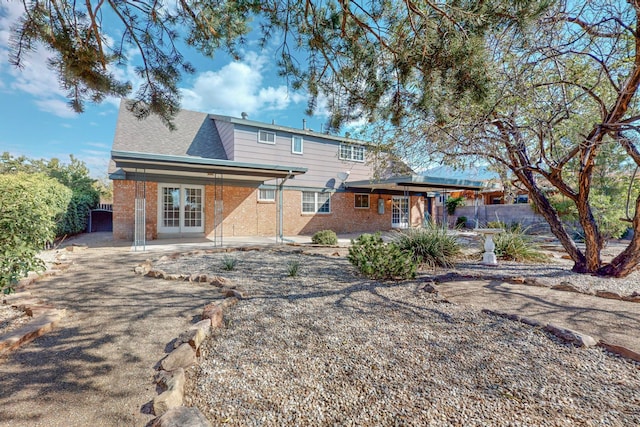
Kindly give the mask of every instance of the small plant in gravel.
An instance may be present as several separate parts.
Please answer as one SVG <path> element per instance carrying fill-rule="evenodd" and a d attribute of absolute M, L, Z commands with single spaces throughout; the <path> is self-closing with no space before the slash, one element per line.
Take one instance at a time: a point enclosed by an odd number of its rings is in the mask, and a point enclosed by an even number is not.
<path fill-rule="evenodd" d="M 395 242 L 401 250 L 406 250 L 411 252 L 414 260 L 420 264 L 429 268 L 442 267 L 452 267 L 455 259 L 460 253 L 460 248 L 455 236 L 448 234 L 445 228 L 436 225 L 432 225 L 423 228 L 409 229 L 401 233 L 396 237 Z"/>
<path fill-rule="evenodd" d="M 396 279 L 394 280 L 414 278 L 417 270 L 417 261 L 415 260 L 411 251 L 402 249 L 395 243 L 384 243 L 379 232 L 373 235 L 369 234 L 364 234 L 352 241 L 352 245 L 349 249 L 348 260 L 353 265 L 363 274 L 368 277 L 374 279 Z"/>
<path fill-rule="evenodd" d="M 225 256 L 222 261 L 222 269 L 226 271 L 232 271 L 236 269 L 238 261 L 237 258 L 229 256 Z"/>
<path fill-rule="evenodd" d="M 301 261 L 299 260 L 293 260 L 288 262 L 287 267 L 287 275 L 290 277 L 297 277 L 299 274 L 301 265 Z"/>
<path fill-rule="evenodd" d="M 312 243 L 322 245 L 337 245 L 338 241 L 337 236 L 335 232 L 331 230 L 322 230 L 315 233 L 312 237 Z"/>
<path fill-rule="evenodd" d="M 544 262 L 547 258 L 531 240 L 531 238 L 525 234 L 524 230 L 520 227 L 516 227 L 496 235 L 493 238 L 495 245 L 495 252 L 497 257 L 506 260 L 510 260 L 518 262 L 528 261 L 533 262 Z"/>

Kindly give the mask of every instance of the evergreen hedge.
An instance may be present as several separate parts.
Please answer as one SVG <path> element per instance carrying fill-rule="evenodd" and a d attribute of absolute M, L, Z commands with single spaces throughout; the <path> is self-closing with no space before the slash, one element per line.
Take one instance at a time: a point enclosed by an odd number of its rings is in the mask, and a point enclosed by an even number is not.
<path fill-rule="evenodd" d="M 12 292 L 19 279 L 26 276 L 29 271 L 38 271 L 44 269 L 44 263 L 37 256 L 38 252 L 44 248 L 47 243 L 53 241 L 56 235 L 57 224 L 64 216 L 72 197 L 72 191 L 57 181 L 42 174 L 17 173 L 0 175 L 0 291 L 4 293 Z"/>

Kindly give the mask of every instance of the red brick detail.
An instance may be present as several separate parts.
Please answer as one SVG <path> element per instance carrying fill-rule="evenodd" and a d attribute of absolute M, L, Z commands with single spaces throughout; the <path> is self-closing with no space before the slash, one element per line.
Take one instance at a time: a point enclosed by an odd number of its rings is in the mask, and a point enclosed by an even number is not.
<path fill-rule="evenodd" d="M 284 190 L 283 195 L 283 235 L 310 235 L 320 230 L 329 229 L 339 233 L 373 232 L 391 229 L 391 195 L 370 194 L 370 207 L 366 209 L 355 209 L 355 193 L 333 193 L 331 197 L 331 214 L 303 214 L 301 190 Z M 276 202 L 259 202 L 257 196 L 258 189 L 245 187 L 227 186 L 222 188 L 223 222 L 214 231 L 215 187 L 208 184 L 205 188 L 205 235 L 211 237 L 218 233 L 226 237 L 233 236 L 276 236 L 278 219 Z M 113 234 L 115 239 L 133 240 L 134 227 L 135 181 L 114 181 L 114 193 Z M 146 217 L 147 239 L 157 239 L 157 224 L 158 208 L 157 183 L 146 182 Z M 411 196 L 410 201 L 410 222 L 413 227 L 422 224 L 425 206 L 423 197 Z M 378 198 L 384 200 L 384 214 L 378 214 Z"/>
<path fill-rule="evenodd" d="M 128 180 L 113 180 L 113 237 L 117 240 L 133 240 L 134 235 L 135 215 L 135 204 L 136 182 Z M 153 182 L 145 182 L 146 199 L 146 238 L 151 240 L 157 238 L 157 209 L 158 205 L 157 196 L 157 184 Z"/>

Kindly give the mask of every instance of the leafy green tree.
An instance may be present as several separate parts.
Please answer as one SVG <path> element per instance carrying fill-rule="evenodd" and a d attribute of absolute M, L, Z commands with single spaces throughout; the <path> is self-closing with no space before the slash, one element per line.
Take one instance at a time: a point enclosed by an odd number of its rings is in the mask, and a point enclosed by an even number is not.
<path fill-rule="evenodd" d="M 5 152 L 0 158 L 0 173 L 42 173 L 54 179 L 63 185 L 72 190 L 72 196 L 67 207 L 67 213 L 58 219 L 56 236 L 79 234 L 86 229 L 89 211 L 100 202 L 100 192 L 96 185 L 96 181 L 90 177 L 90 173 L 85 163 L 71 155 L 69 163 L 62 163 L 58 158 L 47 159 L 32 159 L 22 156 L 16 158 Z"/>
<path fill-rule="evenodd" d="M 55 238 L 56 223 L 67 209 L 72 193 L 69 189 L 55 180 L 42 174 L 29 174 L 22 172 L 11 174 L 0 174 L 0 291 L 4 293 L 10 293 L 21 277 L 25 277 L 30 271 L 38 271 L 44 269 L 44 262 L 36 256 L 45 246 Z"/>
<path fill-rule="evenodd" d="M 405 147 L 404 157 L 428 156 L 455 163 L 488 162 L 493 168 L 506 170 L 528 191 L 531 199 L 574 262 L 573 271 L 621 277 L 636 269 L 640 260 L 640 193 L 629 184 L 636 166 L 640 165 L 638 90 L 640 83 L 640 34 L 637 30 L 640 6 L 638 1 L 622 2 L 599 0 L 585 3 L 558 1 L 528 28 L 515 30 L 509 28 L 486 38 L 490 58 L 486 72 L 491 78 L 490 94 L 483 103 L 470 103 L 464 106 L 444 100 L 423 114 L 417 111 L 404 117 L 394 140 Z M 610 262 L 603 262 L 601 255 L 608 233 L 603 228 L 616 229 L 618 213 L 603 215 L 610 205 L 626 198 L 616 192 L 621 188 L 631 188 L 629 214 L 634 235 L 627 247 Z M 574 206 L 577 221 L 583 233 L 585 248 L 578 247 L 550 198 L 549 194 L 558 194 Z"/>

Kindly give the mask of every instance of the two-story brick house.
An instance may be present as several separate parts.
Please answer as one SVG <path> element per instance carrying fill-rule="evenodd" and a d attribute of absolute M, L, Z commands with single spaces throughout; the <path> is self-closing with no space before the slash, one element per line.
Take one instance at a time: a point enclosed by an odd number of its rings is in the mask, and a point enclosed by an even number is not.
<path fill-rule="evenodd" d="M 196 235 L 216 239 L 228 236 L 268 236 L 309 235 L 319 230 L 330 229 L 338 233 L 375 231 L 421 225 L 429 207 L 428 192 L 441 189 L 479 189 L 480 182 L 426 177 L 413 174 L 403 163 L 369 149 L 366 143 L 347 138 L 242 119 L 183 110 L 175 118 L 176 131 L 171 131 L 153 116 L 141 121 L 127 111 L 123 102 L 120 109 L 111 156 L 110 176 L 113 181 L 113 233 L 115 238 L 131 240 L 143 236 L 147 239 Z"/>

